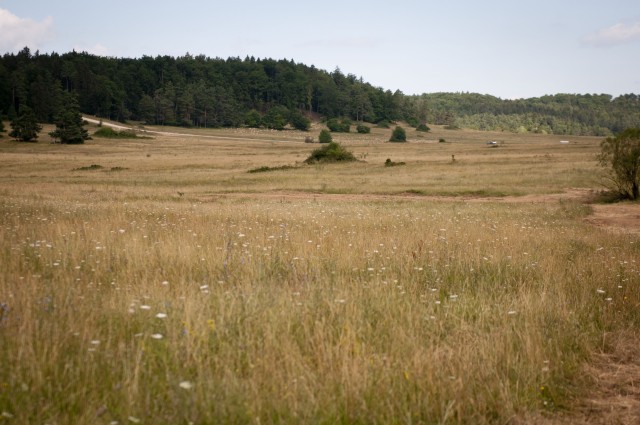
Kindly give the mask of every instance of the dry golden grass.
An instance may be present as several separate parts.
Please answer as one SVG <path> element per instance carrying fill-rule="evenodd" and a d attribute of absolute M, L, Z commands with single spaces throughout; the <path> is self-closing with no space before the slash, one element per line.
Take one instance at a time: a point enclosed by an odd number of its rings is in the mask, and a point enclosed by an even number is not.
<path fill-rule="evenodd" d="M 399 145 L 385 144 L 380 129 L 369 136 L 341 135 L 349 148 L 367 161 L 353 165 L 302 166 L 294 170 L 249 174 L 252 167 L 300 164 L 315 146 L 302 143 L 304 133 L 282 132 L 283 141 L 234 140 L 199 137 L 159 136 L 152 140 L 114 141 L 94 140 L 80 147 L 0 141 L 0 364 L 0 414 L 9 423 L 510 423 L 526 417 L 551 417 L 571 407 L 586 388 L 578 372 L 607 332 L 634 328 L 638 323 L 640 242 L 637 236 L 605 233 L 582 221 L 590 207 L 571 201 L 545 203 L 467 202 L 466 198 L 372 196 L 378 194 L 521 195 L 559 192 L 568 187 L 595 187 L 597 139 L 577 139 L 579 144 L 559 145 L 555 137 L 504 136 L 505 147 L 487 148 L 483 141 L 498 137 L 482 133 L 441 131 L 451 143 L 423 141 Z M 206 136 L 245 137 L 242 131 L 202 131 Z M 385 158 L 408 162 L 404 167 L 384 168 Z M 279 137 L 257 130 L 250 137 Z M 92 164 L 102 165 L 100 170 L 77 170 Z M 300 197 L 287 197 L 293 192 L 314 192 Z"/>

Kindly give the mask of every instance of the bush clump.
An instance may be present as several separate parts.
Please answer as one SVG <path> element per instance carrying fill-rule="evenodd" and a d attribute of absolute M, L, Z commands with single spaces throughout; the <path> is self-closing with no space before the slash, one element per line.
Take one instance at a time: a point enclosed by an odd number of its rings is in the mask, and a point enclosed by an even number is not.
<path fill-rule="evenodd" d="M 378 122 L 376 126 L 379 128 L 386 128 L 386 129 L 390 128 L 390 122 L 387 120 L 382 120 Z"/>
<path fill-rule="evenodd" d="M 360 134 L 367 134 L 371 132 L 371 128 L 365 125 L 358 125 L 356 128 L 357 132 Z"/>
<path fill-rule="evenodd" d="M 424 124 L 420 124 L 416 127 L 416 131 L 425 132 L 429 132 L 430 130 L 430 129 L 427 125 L 423 123 Z"/>
<path fill-rule="evenodd" d="M 386 166 L 384 167 L 402 166 L 407 164 L 404 162 L 395 162 L 393 161 L 389 158 L 387 158 L 384 165 Z"/>
<path fill-rule="evenodd" d="M 110 127 L 103 126 L 94 132 L 94 136 L 103 138 L 118 139 L 125 139 L 138 138 L 137 134 L 131 130 L 125 130 L 117 131 Z"/>
<path fill-rule="evenodd" d="M 313 151 L 309 157 L 304 162 L 308 164 L 319 163 L 346 162 L 357 161 L 354 155 L 339 144 L 334 142 L 332 142 L 327 145 Z"/>
<path fill-rule="evenodd" d="M 322 129 L 319 135 L 319 143 L 329 143 L 333 142 L 331 133 L 327 130 L 326 129 Z"/>
<path fill-rule="evenodd" d="M 395 126 L 397 127 L 393 130 L 390 140 L 389 138 L 389 142 L 406 142 L 406 134 L 405 129 L 399 126 Z"/>
<path fill-rule="evenodd" d="M 350 133 L 350 128 L 351 122 L 347 119 L 339 120 L 335 118 L 330 118 L 326 124 L 331 132 L 337 132 Z"/>

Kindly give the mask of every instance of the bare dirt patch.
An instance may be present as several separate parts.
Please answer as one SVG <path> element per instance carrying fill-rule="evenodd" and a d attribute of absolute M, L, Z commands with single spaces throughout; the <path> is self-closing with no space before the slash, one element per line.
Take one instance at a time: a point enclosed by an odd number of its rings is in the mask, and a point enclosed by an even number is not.
<path fill-rule="evenodd" d="M 615 232 L 640 234 L 640 204 L 636 203 L 619 203 L 617 204 L 604 204 L 592 205 L 593 210 L 593 214 L 587 218 L 588 222 L 596 226 L 604 228 Z"/>

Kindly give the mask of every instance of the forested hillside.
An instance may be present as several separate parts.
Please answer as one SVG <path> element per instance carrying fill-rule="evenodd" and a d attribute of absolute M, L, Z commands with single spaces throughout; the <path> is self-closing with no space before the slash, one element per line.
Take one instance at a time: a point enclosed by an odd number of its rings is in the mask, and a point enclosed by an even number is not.
<path fill-rule="evenodd" d="M 32 108 L 41 122 L 51 122 L 64 106 L 65 92 L 74 93 L 83 113 L 120 121 L 134 120 L 153 124 L 203 127 L 240 126 L 244 125 L 282 128 L 282 118 L 313 113 L 325 118 L 347 117 L 353 120 L 371 122 L 404 120 L 412 125 L 431 123 L 488 130 L 606 135 L 631 127 L 640 127 L 640 96 L 633 94 L 613 98 L 608 95 L 575 95 L 561 94 L 521 100 L 504 100 L 492 96 L 469 93 L 440 93 L 409 96 L 400 92 L 373 86 L 352 74 L 345 75 L 338 68 L 330 72 L 288 60 L 258 59 L 252 57 L 223 59 L 187 55 L 180 57 L 159 56 L 134 59 L 95 56 L 87 53 L 41 54 L 25 48 L 17 54 L 6 54 L 0 58 L 0 111 L 10 118 L 16 115 L 24 105 Z"/>

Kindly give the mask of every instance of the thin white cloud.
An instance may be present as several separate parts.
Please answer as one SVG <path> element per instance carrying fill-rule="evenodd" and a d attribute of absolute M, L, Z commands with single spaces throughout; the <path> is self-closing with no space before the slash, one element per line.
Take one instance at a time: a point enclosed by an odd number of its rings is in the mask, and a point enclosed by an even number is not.
<path fill-rule="evenodd" d="M 18 51 L 25 47 L 34 48 L 38 48 L 42 42 L 46 41 L 52 37 L 53 33 L 53 18 L 49 17 L 40 22 L 35 21 L 31 19 L 18 17 L 9 11 L 5 9 L 0 8 L 0 51 Z"/>
<path fill-rule="evenodd" d="M 628 23 L 618 23 L 608 28 L 603 29 L 587 36 L 582 40 L 586 45 L 598 47 L 604 47 L 618 45 L 640 40 L 640 21 Z"/>
<path fill-rule="evenodd" d="M 297 46 L 306 48 L 311 47 L 334 48 L 373 48 L 380 47 L 382 43 L 380 40 L 366 37 L 357 37 L 353 38 L 331 39 L 323 39 L 311 40 L 298 44 Z"/>

